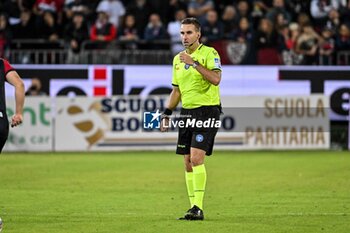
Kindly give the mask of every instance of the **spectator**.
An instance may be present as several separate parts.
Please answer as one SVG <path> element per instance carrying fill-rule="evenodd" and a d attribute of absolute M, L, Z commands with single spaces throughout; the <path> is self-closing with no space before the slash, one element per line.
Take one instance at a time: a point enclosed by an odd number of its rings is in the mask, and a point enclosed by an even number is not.
<path fill-rule="evenodd" d="M 304 57 L 303 61 L 303 65 L 316 65 L 318 61 L 317 62 L 318 55 L 319 43 L 321 39 L 321 37 L 316 33 L 311 25 L 306 25 L 302 28 L 302 32 L 297 41 L 296 50 L 296 52 L 303 55 Z"/>
<path fill-rule="evenodd" d="M 251 20 L 250 9 L 249 4 L 247 0 L 239 0 L 238 4 L 237 5 L 237 11 L 238 11 L 237 13 L 239 18 L 243 17 L 247 17 L 249 20 L 250 22 Z"/>
<path fill-rule="evenodd" d="M 24 8 L 22 1 L 14 0 L 4 0 L 4 9 L 6 9 L 6 12 L 8 16 L 8 20 L 10 25 L 14 25 L 19 23 L 20 19 L 20 13 Z"/>
<path fill-rule="evenodd" d="M 4 14 L 0 14 L 0 57 L 8 57 L 8 51 L 12 37 L 12 32 L 9 25 L 7 16 Z"/>
<path fill-rule="evenodd" d="M 149 18 L 149 17 L 154 11 L 152 6 L 145 0 L 135 0 L 134 2 L 130 3 L 127 7 L 126 13 L 134 15 L 134 16 L 136 20 L 136 24 L 137 30 L 140 34 L 139 33 L 139 38 L 143 39 L 145 29 L 147 25 Z"/>
<path fill-rule="evenodd" d="M 292 23 L 288 26 L 289 25 L 285 25 L 284 29 L 283 27 L 280 32 L 282 37 L 281 37 L 283 45 L 283 49 L 282 54 L 283 63 L 286 65 L 298 65 L 302 63 L 303 57 L 301 54 L 297 54 L 295 48 L 296 50 L 296 43 L 298 38 L 300 34 L 300 28 L 298 24 L 296 23 Z"/>
<path fill-rule="evenodd" d="M 274 0 L 273 3 L 273 7 L 267 12 L 266 17 L 267 18 L 271 21 L 274 22 L 276 22 L 277 17 L 280 16 L 280 17 L 282 16 L 286 22 L 284 23 L 288 23 L 291 21 L 291 17 L 290 13 L 286 10 L 284 0 Z"/>
<path fill-rule="evenodd" d="M 56 41 L 59 39 L 58 30 L 58 29 L 53 12 L 49 11 L 45 11 L 44 13 L 43 11 L 42 19 L 39 24 L 38 27 L 38 31 L 39 37 L 45 39 L 49 41 Z"/>
<path fill-rule="evenodd" d="M 333 38 L 333 31 L 331 28 L 325 27 L 322 31 L 321 37 L 322 37 L 319 54 L 320 54 L 320 60 L 321 64 L 319 65 L 332 65 L 333 63 L 333 57 L 335 46 L 335 42 Z"/>
<path fill-rule="evenodd" d="M 176 20 L 169 23 L 167 29 L 168 34 L 170 35 L 171 45 L 171 49 L 173 56 L 182 51 L 183 51 L 183 47 L 180 33 L 181 23 L 182 20 L 187 17 L 186 12 L 182 9 L 180 9 L 175 12 L 175 18 Z"/>
<path fill-rule="evenodd" d="M 325 25 L 329 12 L 333 9 L 337 10 L 339 7 L 339 0 L 312 0 L 311 3 L 310 10 L 312 18 L 313 16 L 314 21 L 314 25 L 319 28 L 323 28 Z"/>
<path fill-rule="evenodd" d="M 306 25 L 307 25 L 311 24 L 311 20 L 308 14 L 304 13 L 300 13 L 302 14 L 298 15 L 297 20 L 298 25 L 302 28 Z"/>
<path fill-rule="evenodd" d="M 236 12 L 236 9 L 231 5 L 229 5 L 224 8 L 224 10 L 221 20 L 222 18 L 223 28 L 223 38 L 226 39 L 233 39 L 235 30 L 236 30 L 236 25 L 238 24 L 238 20 Z"/>
<path fill-rule="evenodd" d="M 31 85 L 25 93 L 26 96 L 45 96 L 48 94 L 43 91 L 42 90 L 42 86 L 41 82 L 39 78 L 36 77 L 31 80 Z"/>
<path fill-rule="evenodd" d="M 214 10 L 214 2 L 210 0 L 193 0 L 189 3 L 188 8 L 188 14 L 191 16 L 195 17 L 202 23 L 205 21 L 206 17 L 206 13 L 211 10 Z"/>
<path fill-rule="evenodd" d="M 335 31 L 337 31 L 339 27 L 341 22 L 340 19 L 340 15 L 338 11 L 334 9 L 333 9 L 329 12 L 328 17 L 328 19 L 326 23 L 326 27 L 335 29 Z"/>
<path fill-rule="evenodd" d="M 255 47 L 257 50 L 257 61 L 259 65 L 279 65 L 281 64 L 281 60 L 278 49 L 279 47 L 279 37 L 275 30 L 271 21 L 263 17 L 260 21 L 259 27 L 255 38 Z"/>
<path fill-rule="evenodd" d="M 34 5 L 33 8 L 33 12 L 38 16 L 43 16 L 44 12 L 51 12 L 55 17 L 56 18 L 59 25 L 62 23 L 62 16 L 63 0 L 36 0 Z M 38 17 L 39 20 L 43 18 L 44 17 Z"/>
<path fill-rule="evenodd" d="M 99 4 L 97 8 L 97 11 L 102 11 L 106 12 L 109 16 L 109 22 L 112 23 L 117 29 L 119 26 L 120 20 L 125 13 L 125 9 L 123 3 L 118 0 L 102 0 Z"/>
<path fill-rule="evenodd" d="M 155 40 L 159 40 L 166 39 L 166 31 L 164 28 L 160 18 L 159 15 L 154 13 L 150 15 L 149 22 L 145 30 L 144 35 L 144 39 L 148 41 L 149 42 L 154 42 Z M 164 46 L 158 46 L 152 43 L 150 43 L 152 44 L 148 47 L 154 49 L 161 48 Z"/>
<path fill-rule="evenodd" d="M 238 28 L 235 32 L 234 35 L 234 40 L 235 42 L 240 44 L 242 46 L 237 46 L 236 50 L 236 59 L 240 61 L 239 64 L 254 64 L 256 59 L 254 55 L 253 40 L 254 39 L 253 34 L 254 34 L 253 29 L 250 23 L 246 17 L 242 17 L 239 21 Z M 239 52 L 239 50 L 243 51 L 244 50 L 246 52 Z"/>
<path fill-rule="evenodd" d="M 65 40 L 69 46 L 69 49 L 67 61 L 68 64 L 73 63 L 79 63 L 80 61 L 80 56 L 81 46 L 83 42 L 89 39 L 89 34 L 88 27 L 85 21 L 85 15 L 82 13 L 78 12 L 74 14 L 74 15 L 71 23 L 68 24 L 65 30 L 64 35 Z"/>
<path fill-rule="evenodd" d="M 98 12 L 98 16 L 95 23 L 91 28 L 90 33 L 90 39 L 93 41 L 109 42 L 115 39 L 117 30 L 114 26 L 114 25 L 109 22 L 108 15 L 106 12 L 102 11 Z"/>
<path fill-rule="evenodd" d="M 206 19 L 203 23 L 202 26 L 202 42 L 205 43 L 217 41 L 222 39 L 223 37 L 223 27 L 222 23 L 218 20 L 217 12 L 215 10 L 211 10 L 207 12 Z"/>
<path fill-rule="evenodd" d="M 122 44 L 122 48 L 127 49 L 136 49 L 137 47 L 137 41 L 139 40 L 137 28 L 135 22 L 136 24 L 135 17 L 132 15 L 126 15 L 122 24 L 120 30 L 118 30 L 118 37 L 121 42 L 123 42 Z"/>
<path fill-rule="evenodd" d="M 336 35 L 335 44 L 338 51 L 349 51 L 350 49 L 350 29 L 348 25 L 346 24 L 341 24 L 338 31 L 338 34 Z"/>
<path fill-rule="evenodd" d="M 177 14 L 173 12 L 176 12 L 181 9 L 184 10 L 187 16 L 187 0 L 169 0 L 169 6 L 167 12 L 167 22 L 177 21 L 176 20 L 175 15 Z"/>
<path fill-rule="evenodd" d="M 14 35 L 13 33 L 14 39 L 32 39 L 37 37 L 37 31 L 36 27 L 35 20 L 31 11 L 24 9 L 21 13 L 20 18 L 20 22 L 13 27 Z"/>
<path fill-rule="evenodd" d="M 82 0 L 66 0 L 64 6 L 64 11 L 66 19 L 68 19 L 68 22 L 70 22 L 76 12 L 82 13 L 86 16 L 90 14 L 91 14 L 91 10 L 86 3 L 86 1 Z"/>

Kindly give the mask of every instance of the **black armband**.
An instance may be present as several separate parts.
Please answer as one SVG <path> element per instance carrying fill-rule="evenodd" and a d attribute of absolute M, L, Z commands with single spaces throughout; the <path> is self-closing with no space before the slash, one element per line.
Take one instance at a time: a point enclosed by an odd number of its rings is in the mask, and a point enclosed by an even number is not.
<path fill-rule="evenodd" d="M 172 115 L 172 110 L 168 108 L 166 108 L 163 114 L 163 115 L 170 116 Z"/>

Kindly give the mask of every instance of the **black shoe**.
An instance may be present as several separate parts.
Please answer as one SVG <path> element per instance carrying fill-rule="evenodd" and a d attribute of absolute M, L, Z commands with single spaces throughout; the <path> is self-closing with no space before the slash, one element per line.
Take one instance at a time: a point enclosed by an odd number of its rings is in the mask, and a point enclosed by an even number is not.
<path fill-rule="evenodd" d="M 185 217 L 190 213 L 190 212 L 192 208 L 188 210 L 187 210 L 184 217 L 181 217 L 177 219 L 179 220 L 190 220 Z"/>
<path fill-rule="evenodd" d="M 198 206 L 194 205 L 185 215 L 184 218 L 187 220 L 204 220 L 204 216 L 203 212 Z"/>

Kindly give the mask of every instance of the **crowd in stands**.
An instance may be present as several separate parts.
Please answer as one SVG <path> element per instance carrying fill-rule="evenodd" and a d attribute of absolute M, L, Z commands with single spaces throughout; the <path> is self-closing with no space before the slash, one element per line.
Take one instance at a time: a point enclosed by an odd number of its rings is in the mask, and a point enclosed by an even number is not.
<path fill-rule="evenodd" d="M 40 0 L 2 0 L 0 4 L 0 57 L 7 57 L 6 51 L 12 40 L 25 39 L 44 39 L 48 41 L 64 40 L 68 46 L 74 64 L 74 56 L 80 53 L 83 41 L 110 42 L 121 42 L 121 49 L 140 49 L 138 41 L 170 41 L 170 49 L 174 55 L 183 49 L 179 32 L 181 19 L 190 16 L 197 17 L 202 25 L 202 43 L 211 45 L 218 49 L 222 55 L 223 63 L 244 64 L 301 64 L 305 65 L 324 64 L 332 64 L 337 52 L 350 50 L 350 0 L 214 0 Z M 163 49 L 157 43 L 147 44 L 146 48 L 157 49 Z"/>

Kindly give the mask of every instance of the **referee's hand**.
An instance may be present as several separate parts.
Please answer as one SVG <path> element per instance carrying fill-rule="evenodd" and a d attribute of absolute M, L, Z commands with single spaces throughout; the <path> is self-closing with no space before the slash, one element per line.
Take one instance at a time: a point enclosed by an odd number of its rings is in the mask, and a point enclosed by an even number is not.
<path fill-rule="evenodd" d="M 161 119 L 160 130 L 162 132 L 167 132 L 169 127 L 169 118 L 167 117 L 165 117 Z"/>
<path fill-rule="evenodd" d="M 20 114 L 16 114 L 12 116 L 11 121 L 11 127 L 14 127 L 20 125 L 23 121 L 23 116 Z"/>
<path fill-rule="evenodd" d="M 185 62 L 184 63 L 189 65 L 193 65 L 194 61 L 192 57 L 190 55 L 183 51 L 184 52 L 180 52 L 179 57 L 181 62 Z"/>

